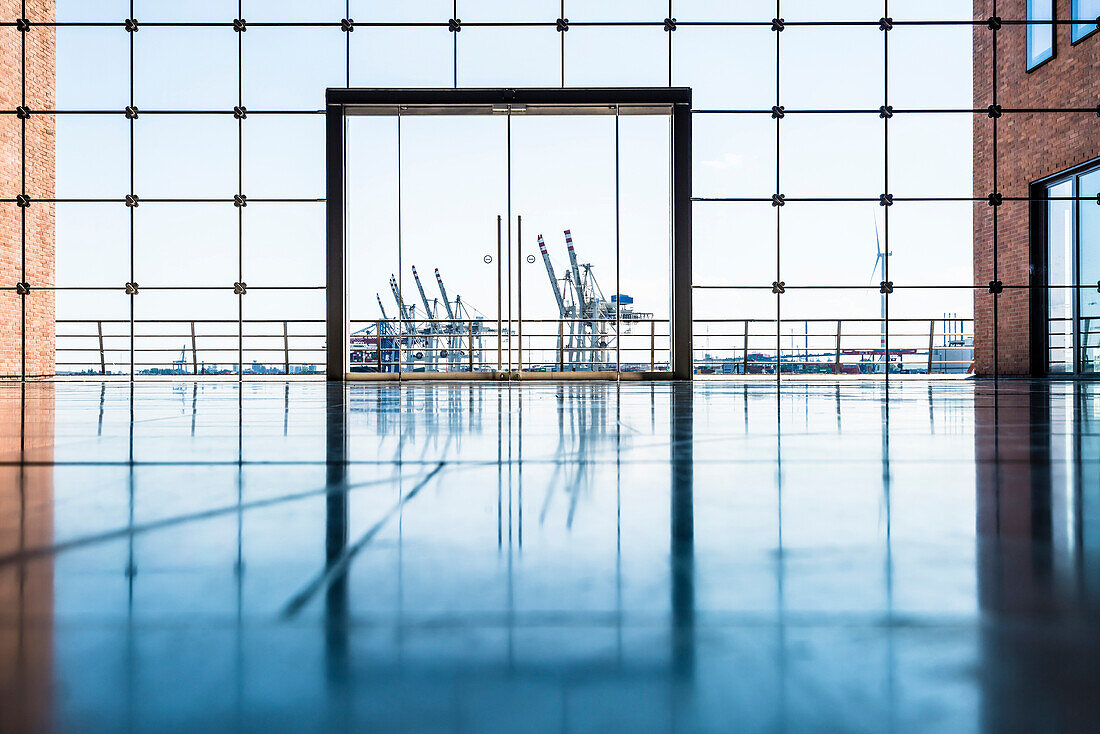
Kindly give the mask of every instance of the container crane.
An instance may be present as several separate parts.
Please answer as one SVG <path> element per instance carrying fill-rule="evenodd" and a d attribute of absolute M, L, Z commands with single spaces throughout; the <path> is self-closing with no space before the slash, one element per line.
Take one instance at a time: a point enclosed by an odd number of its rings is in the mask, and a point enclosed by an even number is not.
<path fill-rule="evenodd" d="M 578 357 L 583 358 L 584 354 L 583 350 L 587 342 L 589 352 L 588 369 L 594 369 L 595 362 L 602 361 L 603 352 L 598 346 L 598 339 L 595 326 L 590 320 L 594 316 L 593 309 L 594 303 L 590 303 L 585 293 L 584 284 L 574 247 L 570 230 L 564 231 L 573 279 L 572 284 L 576 297 L 576 318 L 581 319 L 577 325 L 579 333 L 577 337 L 578 345 L 582 351 L 576 353 Z"/>
<path fill-rule="evenodd" d="M 548 277 L 559 311 L 559 318 L 566 319 L 570 317 L 570 311 L 565 304 L 560 290 L 544 240 L 543 235 L 539 234 L 537 238 L 538 244 L 544 263 Z M 559 330 L 558 350 L 560 354 L 564 348 L 564 332 Z M 571 343 L 575 324 L 570 322 Z M 573 363 L 573 354 L 571 350 L 569 361 Z"/>
<path fill-rule="evenodd" d="M 450 322 L 444 332 L 452 335 L 448 341 L 448 361 L 452 363 L 459 359 L 460 353 L 462 326 L 455 321 L 456 317 L 451 305 L 438 268 L 435 268 L 435 275 L 438 287 L 442 297 L 443 304 Z M 471 335 L 471 340 L 470 349 L 473 349 L 472 339 Z"/>
<path fill-rule="evenodd" d="M 425 350 L 427 354 L 429 363 L 434 364 L 437 355 L 434 348 L 436 325 L 430 321 L 436 317 L 430 305 L 417 271 L 414 264 L 411 268 L 421 298 L 425 309 L 425 318 L 430 320 L 426 327 L 425 343 Z"/>

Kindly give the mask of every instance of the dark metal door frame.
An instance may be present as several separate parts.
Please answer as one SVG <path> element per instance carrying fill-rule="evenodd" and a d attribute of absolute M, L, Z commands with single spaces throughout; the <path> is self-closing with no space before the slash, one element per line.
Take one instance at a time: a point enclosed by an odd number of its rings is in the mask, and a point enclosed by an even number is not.
<path fill-rule="evenodd" d="M 348 339 L 346 229 L 346 117 L 357 108 L 416 107 L 458 108 L 491 105 L 526 105 L 548 107 L 588 107 L 596 115 L 598 108 L 633 107 L 671 107 L 672 133 L 672 212 L 670 339 L 670 376 L 674 379 L 691 379 L 693 374 L 692 328 L 691 119 L 691 92 L 690 88 L 658 87 L 653 88 L 503 89 L 376 89 L 330 88 L 326 93 L 326 378 L 333 381 L 347 379 L 349 343 Z"/>

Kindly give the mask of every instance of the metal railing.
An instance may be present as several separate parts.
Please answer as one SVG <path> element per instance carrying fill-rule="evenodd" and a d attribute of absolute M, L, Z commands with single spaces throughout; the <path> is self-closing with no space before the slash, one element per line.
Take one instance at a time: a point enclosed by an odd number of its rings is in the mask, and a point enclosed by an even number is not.
<path fill-rule="evenodd" d="M 669 372 L 670 337 L 668 319 L 631 318 L 618 321 L 611 319 L 464 319 L 351 320 L 350 367 L 353 372 L 608 372 Z"/>
<path fill-rule="evenodd" d="M 892 374 L 965 374 L 971 371 L 974 358 L 973 319 L 946 318 L 838 319 L 699 319 L 694 321 L 694 366 L 696 374 L 728 375 L 775 374 L 777 369 L 783 374 L 882 374 L 888 370 Z"/>
<path fill-rule="evenodd" d="M 348 347 L 352 372 L 669 372 L 671 342 L 668 319 L 632 318 L 619 321 L 604 319 L 466 319 L 352 320 Z M 889 319 L 889 350 L 881 319 L 817 319 L 699 319 L 694 322 L 694 364 L 696 374 L 713 375 L 797 374 L 882 374 L 888 367 L 891 373 L 958 374 L 969 372 L 974 358 L 972 319 Z M 322 375 L 326 349 L 323 319 L 192 319 L 188 320 L 58 319 L 56 368 L 59 374 L 91 375 L 138 374 L 195 376 L 235 374 Z"/>
<path fill-rule="evenodd" d="M 325 350 L 324 320 L 320 319 L 178 319 L 57 319 L 56 324 L 56 367 L 58 374 L 81 375 L 143 374 L 158 375 L 293 374 L 322 375 Z"/>

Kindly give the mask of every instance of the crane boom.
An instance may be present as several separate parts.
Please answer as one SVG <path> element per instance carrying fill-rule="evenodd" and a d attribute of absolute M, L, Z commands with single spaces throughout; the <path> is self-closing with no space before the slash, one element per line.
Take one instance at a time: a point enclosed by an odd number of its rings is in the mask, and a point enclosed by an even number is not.
<path fill-rule="evenodd" d="M 376 292 L 376 296 L 380 311 L 384 320 L 388 320 L 388 316 L 386 314 L 380 295 Z"/>
<path fill-rule="evenodd" d="M 548 252 L 545 245 L 543 235 L 539 234 L 537 238 L 538 244 L 555 298 L 559 309 L 560 318 L 566 318 L 566 308 L 560 291 L 557 282 Z"/>
<path fill-rule="evenodd" d="M 391 273 L 390 286 L 399 310 L 400 318 L 404 321 L 410 320 L 407 309 L 403 301 L 396 278 Z"/>
<path fill-rule="evenodd" d="M 564 231 L 573 279 L 572 284 L 577 297 L 577 304 L 579 315 L 583 317 L 585 314 L 585 307 L 581 275 L 573 243 L 570 229 Z"/>
<path fill-rule="evenodd" d="M 412 272 L 420 295 L 425 308 L 426 319 L 433 319 L 434 316 L 417 271 L 414 265 L 412 267 Z"/>
<path fill-rule="evenodd" d="M 440 292 L 442 296 L 443 302 L 449 319 L 454 321 L 455 317 L 440 275 L 439 269 L 435 267 L 435 274 Z"/>

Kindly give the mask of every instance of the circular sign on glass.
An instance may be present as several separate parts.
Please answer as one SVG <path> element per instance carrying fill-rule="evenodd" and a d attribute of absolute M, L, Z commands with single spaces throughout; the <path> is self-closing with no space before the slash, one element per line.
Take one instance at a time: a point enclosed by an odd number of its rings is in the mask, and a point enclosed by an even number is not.
<path fill-rule="evenodd" d="M 492 263 L 493 259 L 491 255 L 485 255 L 483 259 L 486 264 L 488 264 Z"/>

